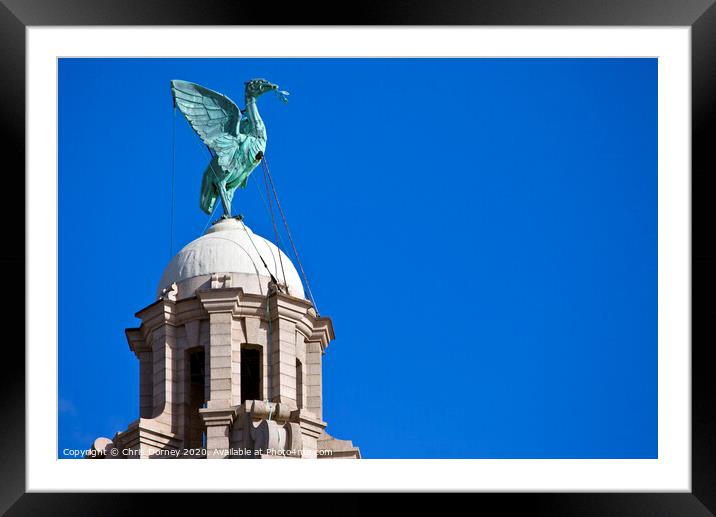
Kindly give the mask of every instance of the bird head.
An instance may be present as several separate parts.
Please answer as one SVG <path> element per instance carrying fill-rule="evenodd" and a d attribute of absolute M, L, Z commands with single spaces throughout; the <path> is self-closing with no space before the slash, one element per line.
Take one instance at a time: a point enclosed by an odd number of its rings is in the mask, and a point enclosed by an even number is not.
<path fill-rule="evenodd" d="M 264 93 L 272 91 L 276 92 L 279 97 L 283 102 L 287 102 L 288 91 L 279 91 L 279 86 L 263 78 L 257 78 L 245 82 L 245 91 L 246 97 L 258 97 Z"/>

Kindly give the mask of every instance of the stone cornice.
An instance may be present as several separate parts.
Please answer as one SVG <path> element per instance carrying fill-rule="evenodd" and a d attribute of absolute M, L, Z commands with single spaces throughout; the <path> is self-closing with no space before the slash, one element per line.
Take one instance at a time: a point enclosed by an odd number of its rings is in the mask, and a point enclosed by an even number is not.
<path fill-rule="evenodd" d="M 209 317 L 200 300 L 195 296 L 178 301 L 176 304 L 175 320 L 177 325 L 182 325 L 189 321 L 199 320 Z"/>
<path fill-rule="evenodd" d="M 301 298 L 297 298 L 283 293 L 278 292 L 274 289 L 271 289 L 269 297 L 269 306 L 270 316 L 272 320 L 279 318 L 285 319 L 297 323 L 302 320 L 312 306 L 311 303 Z"/>
<path fill-rule="evenodd" d="M 313 324 L 313 333 L 310 340 L 315 340 L 320 342 L 324 352 L 328 345 L 335 337 L 332 321 L 329 317 L 316 317 Z"/>
<path fill-rule="evenodd" d="M 242 297 L 240 305 L 238 304 L 233 313 L 235 317 L 257 317 L 265 319 L 266 313 L 266 297 L 264 296 L 252 294 L 246 294 Z"/>
<path fill-rule="evenodd" d="M 226 408 L 199 408 L 200 415 L 207 426 L 213 426 L 226 425 L 231 426 L 236 418 L 238 413 L 238 406 L 231 406 Z"/>
<path fill-rule="evenodd" d="M 139 328 L 144 338 L 145 344 L 139 344 L 136 335 L 137 329 L 126 329 L 130 349 L 136 354 L 142 349 L 151 345 L 152 335 L 155 330 L 165 324 L 175 326 L 182 325 L 189 321 L 207 318 L 210 313 L 231 313 L 234 318 L 253 317 L 265 320 L 267 300 L 266 296 L 255 294 L 246 294 L 241 287 L 219 287 L 198 290 L 195 296 L 173 301 L 170 296 L 165 296 L 149 305 L 135 314 L 142 322 Z M 273 321 L 278 318 L 292 322 L 307 341 L 319 343 L 323 352 L 335 337 L 331 318 L 317 316 L 314 308 L 309 301 L 280 292 L 274 287 L 270 289 L 269 302 L 269 316 Z"/>
<path fill-rule="evenodd" d="M 178 434 L 166 431 L 164 427 L 153 419 L 140 418 L 130 423 L 126 430 L 116 433 L 112 441 L 119 447 L 129 448 L 138 444 L 152 445 L 158 448 L 172 447 L 176 449 L 181 448 L 181 438 Z"/>
<path fill-rule="evenodd" d="M 125 328 L 125 333 L 128 343 L 130 349 L 139 359 L 139 354 L 142 352 L 151 351 L 151 347 L 147 343 L 145 339 L 141 328 Z"/>
<path fill-rule="evenodd" d="M 209 314 L 214 313 L 229 312 L 233 313 L 240 303 L 243 297 L 243 289 L 239 287 L 223 287 L 219 288 L 197 290 L 197 296 L 204 308 Z"/>
<path fill-rule="evenodd" d="M 319 342 L 322 351 L 325 351 L 328 345 L 335 337 L 332 322 L 329 317 L 321 317 L 317 316 L 314 308 L 310 302 L 301 298 L 298 298 L 279 292 L 273 287 L 270 297 L 270 316 L 273 321 L 278 318 L 287 320 L 296 324 L 296 328 L 301 332 L 308 341 Z"/>
<path fill-rule="evenodd" d="M 143 321 L 140 328 L 146 338 L 152 334 L 154 330 L 165 324 L 172 325 L 176 325 L 175 319 L 176 307 L 176 302 L 165 298 L 161 298 L 138 312 L 134 315 Z"/>
<path fill-rule="evenodd" d="M 327 425 L 327 423 L 318 418 L 312 413 L 304 409 L 299 409 L 292 412 L 290 416 L 290 421 L 300 424 L 302 434 L 316 438 L 318 438 L 324 431 Z"/>

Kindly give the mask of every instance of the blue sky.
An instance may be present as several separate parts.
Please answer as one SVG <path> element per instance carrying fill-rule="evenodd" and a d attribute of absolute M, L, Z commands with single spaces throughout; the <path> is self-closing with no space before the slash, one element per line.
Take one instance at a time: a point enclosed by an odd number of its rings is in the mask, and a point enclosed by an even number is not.
<path fill-rule="evenodd" d="M 187 123 L 177 114 L 173 248 L 170 253 L 172 150 L 172 109 L 169 79 L 186 79 L 222 92 L 243 107 L 243 81 L 264 76 L 292 93 L 287 106 L 268 94 L 258 104 L 268 132 L 267 159 L 319 308 L 333 319 L 337 336 L 324 357 L 324 418 L 332 435 L 353 440 L 367 458 L 652 458 L 657 456 L 657 65 L 656 59 L 63 59 L 59 61 L 59 456 L 65 448 L 87 448 L 97 436 L 112 436 L 138 417 L 138 365 L 124 338 L 124 328 L 139 324 L 133 313 L 153 302 L 156 286 L 170 255 L 200 235 L 209 218 L 198 207 L 200 179 L 209 155 Z M 272 227 L 257 187 L 263 185 L 259 168 L 245 189 L 236 192 L 233 205 L 255 232 L 271 239 Z"/>

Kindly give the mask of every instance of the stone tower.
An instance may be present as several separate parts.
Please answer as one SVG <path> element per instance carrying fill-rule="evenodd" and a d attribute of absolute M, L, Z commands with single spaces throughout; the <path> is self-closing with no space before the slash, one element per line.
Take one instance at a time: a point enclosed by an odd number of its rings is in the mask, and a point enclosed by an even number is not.
<path fill-rule="evenodd" d="M 311 458 L 360 458 L 360 452 L 349 440 L 337 440 L 325 432 L 322 403 L 322 357 L 334 336 L 331 319 L 318 316 L 312 304 L 306 300 L 299 275 L 288 257 L 269 241 L 255 234 L 239 219 L 225 219 L 215 224 L 203 235 L 183 248 L 167 265 L 157 290 L 157 300 L 137 313 L 141 326 L 125 330 L 130 348 L 139 361 L 139 418 L 112 438 L 97 438 L 93 448 L 109 457 L 143 457 L 269 458 L 276 457 Z"/>

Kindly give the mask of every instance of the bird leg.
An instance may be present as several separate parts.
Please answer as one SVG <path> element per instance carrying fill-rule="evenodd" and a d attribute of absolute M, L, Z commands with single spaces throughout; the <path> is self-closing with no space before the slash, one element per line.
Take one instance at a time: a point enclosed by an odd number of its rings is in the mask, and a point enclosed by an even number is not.
<path fill-rule="evenodd" d="M 228 194 L 226 190 L 226 181 L 219 181 L 218 184 L 219 193 L 224 209 L 224 214 L 222 215 L 222 219 L 226 219 L 231 217 L 231 203 L 228 197 Z"/>

